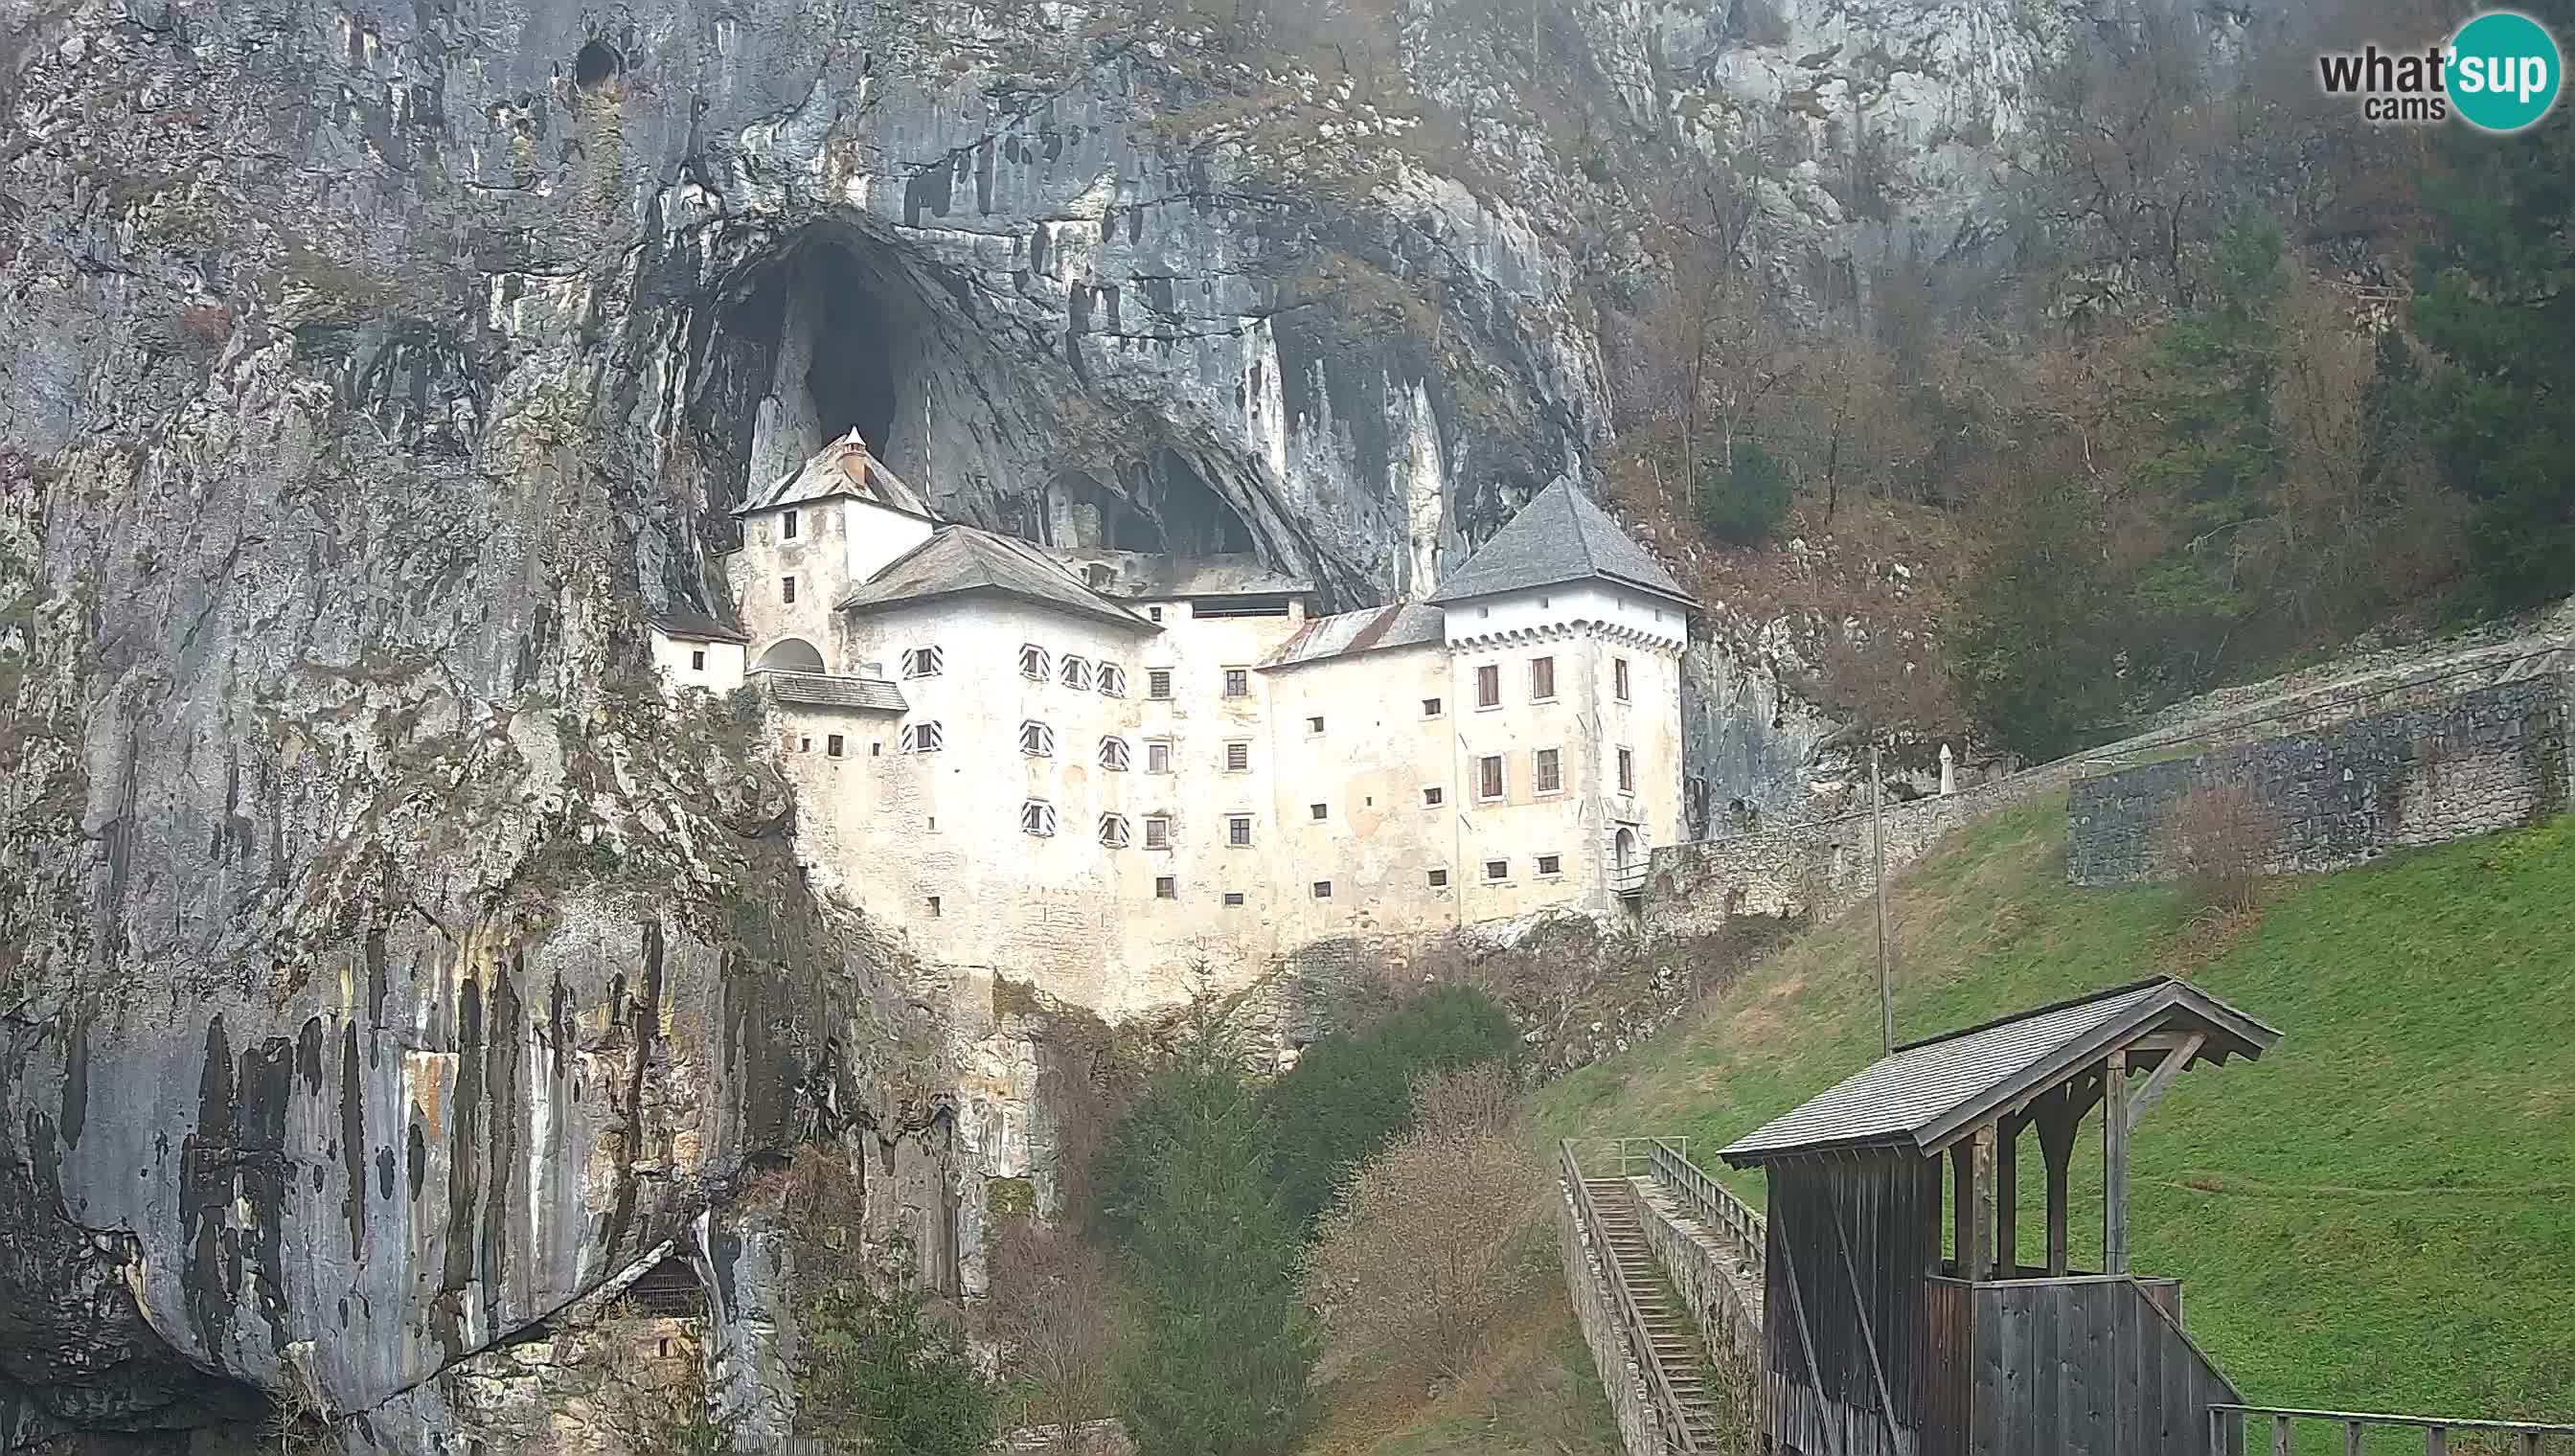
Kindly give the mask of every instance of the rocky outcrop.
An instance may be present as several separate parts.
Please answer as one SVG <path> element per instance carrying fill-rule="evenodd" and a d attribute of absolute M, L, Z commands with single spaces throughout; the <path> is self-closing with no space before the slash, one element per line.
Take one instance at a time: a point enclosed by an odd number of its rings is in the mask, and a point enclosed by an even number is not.
<path fill-rule="evenodd" d="M 1963 200 L 1979 92 L 2023 61 L 2021 6 L 1600 6 L 1544 12 L 1413 6 L 1386 55 L 1312 36 L 1275 51 L 1240 51 L 1185 2 L 1126 12 L 1046 0 L 286 6 L 175 0 L 0 0 L 0 1406 L 8 1449 L 74 1429 L 176 1450 L 171 1430 L 318 1404 L 361 1450 L 538 1449 L 510 1387 L 551 1316 L 674 1239 L 713 1282 L 721 1382 L 756 1406 L 791 1335 L 760 1223 L 759 1171 L 808 1139 L 867 1149 L 874 1226 L 921 1225 L 971 1252 L 974 1196 L 952 1157 L 1018 1172 L 1025 1037 L 978 1050 L 865 927 L 807 892 L 791 851 L 794 803 L 739 722 L 665 707 L 642 679 L 649 614 L 713 606 L 733 505 L 755 483 L 852 427 L 949 515 L 1063 544 L 1254 552 L 1313 576 L 1335 608 L 1412 593 L 1548 479 L 1584 476 L 1612 426 L 1601 300 L 1650 308 L 1652 261 L 1608 218 L 1726 115 L 1813 133 L 1777 185 L 1780 232 L 1855 249 L 1835 119 L 1966 117 L 1928 182 Z M 1805 758 L 1768 671 L 1740 655 L 1694 668 L 1701 771 L 1786 782 Z"/>

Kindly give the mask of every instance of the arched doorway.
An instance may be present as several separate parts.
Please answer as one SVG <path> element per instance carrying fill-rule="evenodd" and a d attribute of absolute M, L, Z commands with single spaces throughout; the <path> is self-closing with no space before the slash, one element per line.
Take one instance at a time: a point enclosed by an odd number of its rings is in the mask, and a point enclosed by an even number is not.
<path fill-rule="evenodd" d="M 822 656 L 812 644 L 797 638 L 787 638 L 779 641 L 764 651 L 755 665 L 754 671 L 780 671 L 822 673 L 826 671 Z"/>
<path fill-rule="evenodd" d="M 1643 886 L 1645 867 L 1640 857 L 1638 836 L 1631 826 L 1620 825 L 1613 836 L 1612 889 L 1622 896 L 1640 894 Z"/>

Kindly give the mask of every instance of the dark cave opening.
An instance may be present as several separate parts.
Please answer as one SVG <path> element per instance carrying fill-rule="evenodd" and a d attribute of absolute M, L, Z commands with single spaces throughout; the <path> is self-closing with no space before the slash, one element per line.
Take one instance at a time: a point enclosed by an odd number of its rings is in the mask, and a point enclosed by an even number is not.
<path fill-rule="evenodd" d="M 1155 451 L 1148 471 L 1145 504 L 1165 544 L 1161 549 L 1185 556 L 1252 553 L 1256 548 L 1249 527 L 1237 510 L 1210 484 L 1190 460 L 1166 446 Z"/>
<path fill-rule="evenodd" d="M 1159 553 L 1167 550 L 1163 530 L 1122 496 L 1110 490 L 1085 471 L 1067 471 L 1048 484 L 1041 544 L 1068 549 L 1106 548 L 1115 550 Z"/>
<path fill-rule="evenodd" d="M 594 90 L 620 75 L 623 69 L 623 58 L 616 48 L 600 40 L 592 40 L 585 44 L 576 55 L 573 80 L 576 87 L 584 92 Z"/>
<path fill-rule="evenodd" d="M 805 382 L 824 441 L 839 439 L 855 427 L 877 456 L 885 458 L 897 409 L 896 344 L 899 336 L 877 294 L 858 282 L 859 264 L 846 250 L 835 247 L 821 249 L 809 260 L 807 278 L 820 285 L 809 295 L 816 312 L 811 359 Z"/>

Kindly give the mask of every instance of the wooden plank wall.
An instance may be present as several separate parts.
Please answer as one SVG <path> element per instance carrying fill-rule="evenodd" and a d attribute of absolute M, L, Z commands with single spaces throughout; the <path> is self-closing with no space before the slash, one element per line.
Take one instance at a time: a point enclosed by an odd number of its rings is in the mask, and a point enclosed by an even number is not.
<path fill-rule="evenodd" d="M 1979 1284 L 1973 1288 L 1972 1420 L 1967 1450 L 1974 1456 L 2204 1456 L 2209 1438 L 2208 1405 L 2242 1398 L 2144 1291 L 2124 1279 Z"/>
<path fill-rule="evenodd" d="M 1937 1387 L 1961 1367 L 1935 1350 L 1928 1275 L 1938 1261 L 1942 1200 L 1939 1162 L 1919 1155 L 1894 1153 L 1860 1158 L 1791 1161 L 1770 1165 L 1764 1303 L 1765 1382 L 1775 1450 L 1806 1456 L 1957 1456 L 1959 1445 L 1936 1446 L 1923 1439 L 1926 1414 L 1958 1403 Z"/>

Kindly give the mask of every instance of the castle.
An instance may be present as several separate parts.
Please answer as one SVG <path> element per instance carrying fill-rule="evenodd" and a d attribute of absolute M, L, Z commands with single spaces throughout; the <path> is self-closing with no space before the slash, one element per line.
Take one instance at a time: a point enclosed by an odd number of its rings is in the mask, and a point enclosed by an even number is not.
<path fill-rule="evenodd" d="M 1319 941 L 1412 935 L 1569 909 L 1607 917 L 1642 886 L 1648 847 L 1682 837 L 1679 660 L 1694 599 L 1589 500 L 1561 482 L 1540 493 L 1422 602 L 1314 617 L 1311 584 L 1240 556 L 1191 558 L 1100 550 L 1052 551 L 935 516 L 853 433 L 738 508 L 743 541 L 725 560 L 740 624 L 678 614 L 656 620 L 654 656 L 674 691 L 763 686 L 768 726 L 800 793 L 799 850 L 816 878 L 906 933 L 925 962 L 1022 980 L 1113 1018 L 1184 999 L 1202 969 L 1232 979 Z"/>

